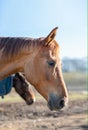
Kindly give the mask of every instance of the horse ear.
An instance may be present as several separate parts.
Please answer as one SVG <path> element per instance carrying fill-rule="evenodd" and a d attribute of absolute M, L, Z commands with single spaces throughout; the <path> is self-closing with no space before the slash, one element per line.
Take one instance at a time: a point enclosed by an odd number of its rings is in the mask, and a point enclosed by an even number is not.
<path fill-rule="evenodd" d="M 55 27 L 49 34 L 45 39 L 46 44 L 44 45 L 47 45 L 53 41 L 56 35 L 56 30 L 57 32 L 58 27 Z"/>

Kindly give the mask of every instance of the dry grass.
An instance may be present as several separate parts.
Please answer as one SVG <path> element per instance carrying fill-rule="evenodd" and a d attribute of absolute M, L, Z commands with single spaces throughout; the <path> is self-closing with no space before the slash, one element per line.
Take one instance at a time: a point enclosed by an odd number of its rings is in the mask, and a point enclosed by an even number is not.
<path fill-rule="evenodd" d="M 72 89 L 77 89 L 72 86 L 78 86 L 76 87 L 84 85 L 82 86 L 85 86 L 87 85 L 87 80 L 86 73 L 78 73 L 75 72 L 71 73 L 65 73 L 63 74 L 64 76 L 65 81 L 67 85 L 71 85 L 69 86 L 74 88 Z M 4 100 L 0 99 L 0 102 L 21 102 L 24 100 L 17 94 L 16 93 L 13 88 L 11 92 L 11 93 L 5 96 Z M 79 93 L 75 91 L 76 92 L 71 92 L 70 91 L 69 96 L 71 100 L 86 99 L 87 98 L 87 94 L 85 93 L 81 93 L 83 92 Z M 44 98 L 35 91 L 34 91 L 36 96 L 36 100 L 40 101 L 38 100 L 44 100 Z"/>
<path fill-rule="evenodd" d="M 78 72 L 70 72 L 68 73 L 63 73 L 64 79 L 67 85 L 75 86 L 76 84 L 77 86 L 80 85 L 78 86 L 82 85 L 80 86 L 84 85 L 82 86 L 87 85 L 87 74 L 86 73 Z"/>

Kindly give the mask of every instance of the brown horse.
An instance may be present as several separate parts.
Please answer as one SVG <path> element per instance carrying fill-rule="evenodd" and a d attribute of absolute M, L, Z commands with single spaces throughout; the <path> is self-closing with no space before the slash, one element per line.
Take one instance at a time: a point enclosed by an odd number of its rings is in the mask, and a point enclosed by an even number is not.
<path fill-rule="evenodd" d="M 25 77 L 22 75 L 24 74 L 18 73 L 17 72 L 13 78 L 13 86 L 16 92 L 25 100 L 28 105 L 30 105 L 34 103 L 35 101 L 35 97 L 33 93 L 32 89 Z"/>
<path fill-rule="evenodd" d="M 49 108 L 52 110 L 59 110 L 65 106 L 67 104 L 68 100 L 68 94 L 65 83 L 64 82 L 61 69 L 60 49 L 60 48 L 58 44 L 54 39 L 55 35 L 56 35 L 57 27 L 53 29 L 47 37 L 43 38 L 32 39 L 30 38 L 19 38 L 21 37 L 16 38 L 12 37 L 14 38 L 8 37 L 9 38 L 1 37 L 0 40 L 0 80 L 14 73 L 21 72 L 23 72 L 25 75 L 27 79 L 36 89 L 43 97 L 47 100 Z"/>

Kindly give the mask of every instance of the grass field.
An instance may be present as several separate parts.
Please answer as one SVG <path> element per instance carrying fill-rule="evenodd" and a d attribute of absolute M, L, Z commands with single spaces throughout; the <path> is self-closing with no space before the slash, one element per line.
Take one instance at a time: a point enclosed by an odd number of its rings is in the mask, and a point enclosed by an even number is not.
<path fill-rule="evenodd" d="M 87 74 L 83 72 L 84 73 L 80 72 L 71 72 L 69 73 L 63 73 L 64 79 L 67 87 L 69 91 L 82 92 L 87 91 Z"/>
<path fill-rule="evenodd" d="M 87 74 L 83 72 L 84 73 L 80 72 L 70 72 L 68 73 L 63 73 L 64 79 L 67 85 L 75 86 L 76 85 L 80 85 L 78 86 L 82 85 L 86 85 L 87 83 Z"/>
<path fill-rule="evenodd" d="M 87 97 L 87 93 L 84 92 L 87 90 L 87 78 L 86 73 L 80 73 L 74 72 L 72 73 L 65 73 L 63 74 L 65 82 L 67 86 L 69 92 L 69 96 L 71 100 L 82 99 L 88 98 Z M 7 102 L 18 102 L 19 100 L 19 102 L 23 101 L 19 95 L 15 93 L 17 92 L 14 91 L 14 89 L 12 89 L 11 93 L 5 96 L 4 100 L 0 99 L 0 102 L 4 102 L 2 101 Z M 41 97 L 43 96 L 41 96 L 34 90 L 36 96 L 36 100 L 45 100 Z"/>
<path fill-rule="evenodd" d="M 20 96 L 16 94 L 16 93 L 13 88 L 11 92 L 11 93 L 5 96 L 4 100 L 0 99 L 0 130 L 41 130 L 64 130 L 84 130 L 88 129 L 87 117 L 88 107 L 87 109 L 88 104 L 87 97 L 87 93 L 83 92 L 86 90 L 86 74 L 84 73 L 64 73 L 64 77 L 66 84 L 68 88 L 69 96 L 69 102 L 67 108 L 64 109 L 64 111 L 51 111 L 48 109 L 46 101 L 43 100 L 45 99 L 41 96 L 34 90 L 35 96 L 36 94 L 36 99 L 37 101 L 32 105 L 26 105 L 26 104 L 22 98 L 20 98 Z"/>
<path fill-rule="evenodd" d="M 0 97 L 0 102 L 24 102 L 24 101 L 19 95 L 14 92 L 14 89 L 10 94 L 5 96 L 4 99 L 1 99 Z M 88 97 L 87 93 L 82 93 L 70 92 L 69 95 L 69 99 L 72 100 L 78 100 L 87 99 Z M 44 99 L 40 94 L 36 93 L 35 96 L 36 94 L 36 101 L 44 101 Z"/>

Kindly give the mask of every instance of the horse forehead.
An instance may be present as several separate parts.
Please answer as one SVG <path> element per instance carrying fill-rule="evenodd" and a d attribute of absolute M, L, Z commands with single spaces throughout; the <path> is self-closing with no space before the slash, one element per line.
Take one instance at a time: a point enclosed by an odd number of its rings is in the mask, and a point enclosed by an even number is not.
<path fill-rule="evenodd" d="M 59 45 L 54 43 L 55 44 L 52 43 L 51 45 L 47 46 L 44 47 L 42 51 L 43 55 L 48 56 L 52 56 L 57 57 L 58 56 L 60 52 L 60 48 Z"/>

